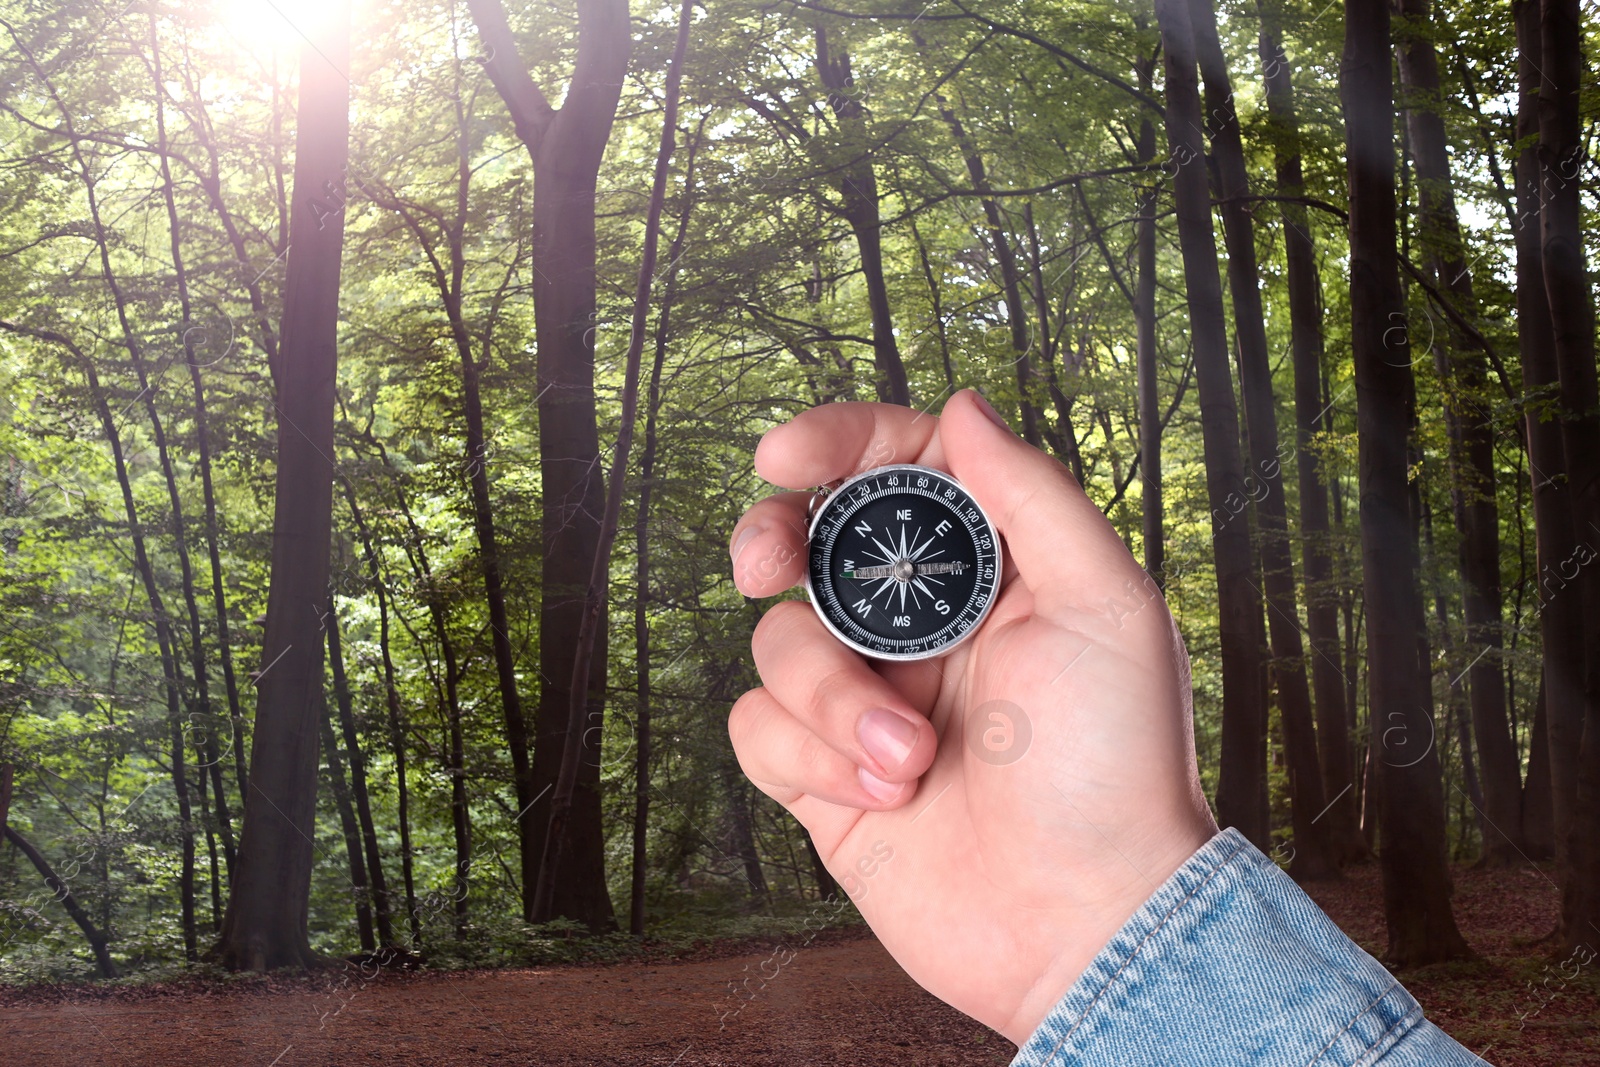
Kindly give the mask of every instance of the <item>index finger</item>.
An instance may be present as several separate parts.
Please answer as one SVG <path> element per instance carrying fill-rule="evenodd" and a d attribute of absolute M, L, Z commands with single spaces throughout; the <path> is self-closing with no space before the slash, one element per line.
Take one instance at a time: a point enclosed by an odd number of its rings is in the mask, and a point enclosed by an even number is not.
<path fill-rule="evenodd" d="M 913 463 L 944 468 L 944 457 L 938 434 L 939 418 L 898 405 L 864 402 L 841 402 L 809 409 L 764 434 L 753 459 L 756 471 L 765 481 L 790 489 L 805 489 L 834 482 L 874 468 L 900 463 Z"/>

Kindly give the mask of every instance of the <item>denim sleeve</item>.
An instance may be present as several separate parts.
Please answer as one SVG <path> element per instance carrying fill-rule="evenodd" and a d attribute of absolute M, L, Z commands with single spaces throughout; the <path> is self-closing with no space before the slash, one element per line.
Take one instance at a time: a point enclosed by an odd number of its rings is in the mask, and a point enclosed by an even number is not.
<path fill-rule="evenodd" d="M 1463 1067 L 1485 1063 L 1424 1018 L 1420 1006 L 1387 970 L 1354 943 L 1278 867 L 1234 829 L 1217 834 L 1169 878 L 1111 940 L 1018 1052 L 1011 1067 L 1266 1067 Z"/>

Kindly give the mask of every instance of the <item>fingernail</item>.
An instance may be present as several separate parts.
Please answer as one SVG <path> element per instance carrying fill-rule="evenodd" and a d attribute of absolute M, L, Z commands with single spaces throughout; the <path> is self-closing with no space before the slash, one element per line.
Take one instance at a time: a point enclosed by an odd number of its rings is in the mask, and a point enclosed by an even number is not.
<path fill-rule="evenodd" d="M 861 786 L 871 797 L 880 802 L 887 802 L 896 798 L 905 789 L 905 783 L 895 784 L 886 782 L 878 778 L 863 768 L 858 768 L 858 776 Z"/>
<path fill-rule="evenodd" d="M 732 561 L 736 564 L 743 549 L 761 533 L 762 527 L 757 524 L 753 524 L 740 531 L 735 537 L 730 547 L 730 554 Z"/>
<path fill-rule="evenodd" d="M 918 728 L 903 716 L 884 708 L 873 708 L 858 719 L 857 736 L 862 746 L 887 773 L 893 773 L 903 764 L 911 752 L 918 735 Z"/>
<path fill-rule="evenodd" d="M 1011 427 L 980 392 L 973 389 L 978 408 L 993 422 L 1008 433 L 1012 433 Z"/>

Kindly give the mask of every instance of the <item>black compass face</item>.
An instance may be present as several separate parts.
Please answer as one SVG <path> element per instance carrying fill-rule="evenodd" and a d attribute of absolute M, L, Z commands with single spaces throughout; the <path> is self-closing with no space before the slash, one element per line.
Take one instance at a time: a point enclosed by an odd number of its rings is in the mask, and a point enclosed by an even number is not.
<path fill-rule="evenodd" d="M 812 522 L 809 557 L 809 579 L 812 602 L 831 631 L 862 653 L 884 659 L 921 659 L 945 653 L 975 630 L 996 597 L 1001 569 L 999 538 L 982 510 L 959 483 L 943 472 L 911 464 L 874 469 L 847 481 L 825 499 Z"/>

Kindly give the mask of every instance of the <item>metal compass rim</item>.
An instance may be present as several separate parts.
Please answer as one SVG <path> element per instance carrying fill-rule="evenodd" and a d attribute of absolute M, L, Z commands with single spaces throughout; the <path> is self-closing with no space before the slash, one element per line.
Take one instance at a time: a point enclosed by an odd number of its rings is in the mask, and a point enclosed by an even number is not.
<path fill-rule="evenodd" d="M 999 530 L 983 506 L 966 486 L 950 472 L 923 464 L 892 463 L 860 472 L 826 489 L 825 494 L 818 498 L 808 526 L 804 590 L 817 616 L 832 635 L 854 651 L 869 658 L 883 661 L 910 662 L 932 659 L 947 655 L 970 639 L 979 631 L 1000 595 L 1003 578 L 1004 551 Z M 963 633 L 937 646 L 918 652 L 891 652 L 870 648 L 842 632 L 829 617 L 819 600 L 812 581 L 810 559 L 812 543 L 823 516 L 836 501 L 842 500 L 850 487 L 866 480 L 901 471 L 935 476 L 960 490 L 979 515 L 983 526 L 990 532 L 993 544 L 995 576 L 993 589 L 969 628 Z"/>

